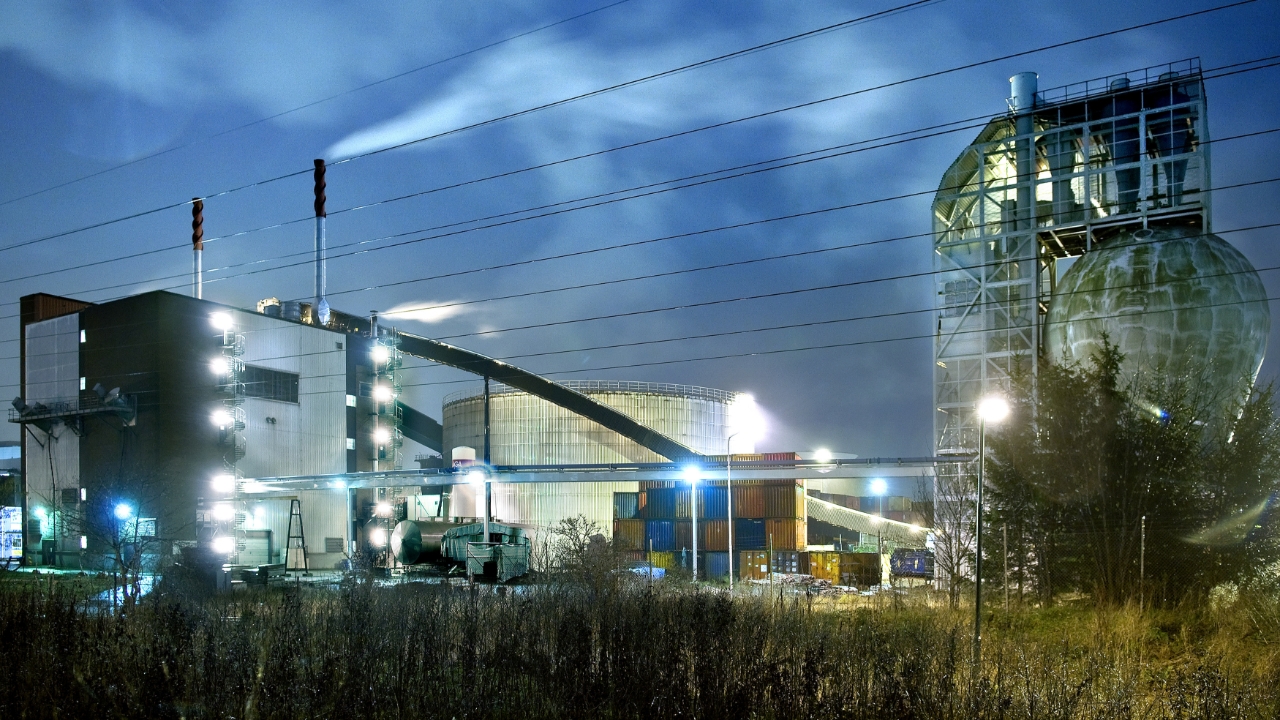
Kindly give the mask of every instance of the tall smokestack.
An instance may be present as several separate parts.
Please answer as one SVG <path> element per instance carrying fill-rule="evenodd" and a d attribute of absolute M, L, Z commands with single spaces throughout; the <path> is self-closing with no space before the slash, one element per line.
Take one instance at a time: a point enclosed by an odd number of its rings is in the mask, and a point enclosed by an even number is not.
<path fill-rule="evenodd" d="M 193 298 L 202 299 L 202 262 L 203 240 L 203 201 L 199 198 L 192 198 L 192 218 L 193 269 L 192 286 Z"/>
<path fill-rule="evenodd" d="M 323 159 L 314 159 L 314 207 L 316 220 L 315 241 L 315 287 L 314 316 L 320 325 L 327 325 L 330 318 L 330 309 L 326 299 L 326 230 L 325 226 L 327 214 L 325 206 L 326 199 L 325 190 L 325 163 Z"/>

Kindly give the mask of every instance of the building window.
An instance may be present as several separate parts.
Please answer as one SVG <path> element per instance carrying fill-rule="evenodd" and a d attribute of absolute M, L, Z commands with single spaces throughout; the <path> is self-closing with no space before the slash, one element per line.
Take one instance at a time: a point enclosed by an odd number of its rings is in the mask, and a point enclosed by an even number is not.
<path fill-rule="evenodd" d="M 299 403 L 299 374 L 249 365 L 245 365 L 242 377 L 245 388 L 245 396 L 282 402 Z"/>

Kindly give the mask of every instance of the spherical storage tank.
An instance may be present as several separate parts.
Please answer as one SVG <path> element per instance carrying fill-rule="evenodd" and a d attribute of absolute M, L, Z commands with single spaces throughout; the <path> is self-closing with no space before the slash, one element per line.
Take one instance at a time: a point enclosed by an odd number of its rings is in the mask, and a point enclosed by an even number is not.
<path fill-rule="evenodd" d="M 667 459 L 589 420 L 542 399 L 502 385 L 492 385 L 490 396 L 491 458 L 494 465 L 535 465 L 663 462 Z M 701 387 L 637 382 L 601 381 L 567 381 L 565 385 L 702 454 L 724 454 L 727 416 L 735 393 Z M 637 492 L 637 482 L 621 483 L 586 483 L 494 484 L 492 492 L 493 516 L 508 522 L 552 527 L 562 518 L 584 515 L 598 524 L 606 536 L 612 533 L 613 492 Z M 483 388 L 447 396 L 443 408 L 444 447 L 483 447 Z M 454 490 L 453 515 L 471 515 L 477 493 L 472 488 L 460 486 Z"/>
<path fill-rule="evenodd" d="M 1048 313 L 1046 345 L 1054 362 L 1088 362 L 1100 347 L 1105 332 L 1126 356 L 1126 369 L 1170 373 L 1209 371 L 1211 397 L 1227 400 L 1239 391 L 1241 381 L 1255 379 L 1264 358 L 1270 325 L 1269 308 L 1261 278 L 1246 258 L 1222 238 L 1194 227 L 1164 227 L 1120 233 L 1074 263 L 1060 280 Z"/>

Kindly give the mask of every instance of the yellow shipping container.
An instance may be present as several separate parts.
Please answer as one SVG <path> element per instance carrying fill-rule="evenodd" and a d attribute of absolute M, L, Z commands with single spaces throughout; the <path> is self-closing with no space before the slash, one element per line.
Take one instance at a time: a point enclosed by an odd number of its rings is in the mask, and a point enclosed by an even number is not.
<path fill-rule="evenodd" d="M 768 578 L 769 556 L 768 551 L 754 550 L 739 552 L 739 561 L 736 569 L 740 578 L 744 580 L 758 579 L 763 580 Z"/>
<path fill-rule="evenodd" d="M 809 555 L 809 574 L 818 579 L 826 580 L 834 584 L 841 584 L 841 558 L 839 552 L 811 551 Z"/>
<path fill-rule="evenodd" d="M 656 552 L 648 552 L 648 561 L 654 568 L 661 568 L 669 570 L 676 566 L 676 553 L 672 552 Z"/>

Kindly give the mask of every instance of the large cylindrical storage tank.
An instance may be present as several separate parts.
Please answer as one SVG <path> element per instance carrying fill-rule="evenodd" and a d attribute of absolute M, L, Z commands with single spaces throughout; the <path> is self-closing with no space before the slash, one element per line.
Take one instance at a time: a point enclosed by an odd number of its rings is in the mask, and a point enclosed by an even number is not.
<path fill-rule="evenodd" d="M 663 462 L 667 459 L 604 427 L 545 400 L 496 383 L 490 389 L 491 463 L 497 465 L 534 465 Z M 563 384 L 703 454 L 724 454 L 728 408 L 735 393 L 693 386 L 619 381 L 568 381 Z M 613 527 L 613 493 L 638 491 L 638 483 L 607 483 L 494 484 L 492 495 L 493 516 L 508 522 L 551 527 L 564 518 L 582 515 L 595 522 L 608 537 Z M 444 447 L 470 446 L 481 452 L 484 445 L 484 395 L 482 387 L 448 395 L 443 406 Z M 476 512 L 477 489 L 459 485 L 454 491 L 453 514 L 464 517 Z"/>

